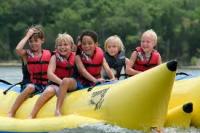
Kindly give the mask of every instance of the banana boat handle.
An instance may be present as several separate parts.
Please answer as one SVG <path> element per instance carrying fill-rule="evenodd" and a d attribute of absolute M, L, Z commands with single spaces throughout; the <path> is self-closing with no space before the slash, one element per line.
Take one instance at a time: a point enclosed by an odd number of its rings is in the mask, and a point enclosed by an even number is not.
<path fill-rule="evenodd" d="M 7 81 L 0 79 L 0 82 L 4 83 L 8 85 L 12 85 L 10 86 L 5 90 L 4 89 L 3 93 L 5 96 L 9 90 L 10 90 L 17 85 L 21 84 L 22 82 L 21 81 L 14 84 L 11 83 Z"/>

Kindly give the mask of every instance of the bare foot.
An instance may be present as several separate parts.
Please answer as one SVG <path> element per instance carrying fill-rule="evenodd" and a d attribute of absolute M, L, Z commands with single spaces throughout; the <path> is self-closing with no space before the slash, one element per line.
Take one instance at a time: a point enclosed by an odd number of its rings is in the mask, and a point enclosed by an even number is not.
<path fill-rule="evenodd" d="M 33 119 L 34 118 L 31 114 L 30 116 L 29 114 L 28 119 Z"/>
<path fill-rule="evenodd" d="M 8 117 L 13 118 L 14 116 L 14 114 L 10 112 L 8 113 Z"/>
<path fill-rule="evenodd" d="M 60 111 L 58 110 L 55 111 L 55 116 L 61 116 L 62 115 Z"/>

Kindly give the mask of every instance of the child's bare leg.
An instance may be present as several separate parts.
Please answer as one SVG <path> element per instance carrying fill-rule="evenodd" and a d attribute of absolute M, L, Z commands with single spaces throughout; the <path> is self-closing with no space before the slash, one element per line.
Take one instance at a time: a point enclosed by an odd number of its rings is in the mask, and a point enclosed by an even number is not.
<path fill-rule="evenodd" d="M 33 109 L 29 117 L 30 118 L 35 118 L 37 114 L 41 108 L 49 99 L 55 95 L 55 91 L 54 88 L 53 88 L 50 86 L 47 88 L 46 89 L 39 98 L 36 102 L 36 104 L 35 104 Z"/>
<path fill-rule="evenodd" d="M 56 106 L 55 114 L 56 116 L 60 116 L 62 115 L 61 112 L 61 108 L 64 101 L 65 96 L 68 90 L 75 90 L 76 85 L 76 81 L 74 79 L 68 78 L 64 78 L 61 84 L 59 89 L 57 101 Z"/>
<path fill-rule="evenodd" d="M 12 106 L 9 112 L 8 113 L 8 117 L 14 117 L 16 112 L 20 106 L 29 96 L 35 89 L 33 85 L 28 85 L 24 91 L 19 95 L 15 101 L 15 102 Z"/>

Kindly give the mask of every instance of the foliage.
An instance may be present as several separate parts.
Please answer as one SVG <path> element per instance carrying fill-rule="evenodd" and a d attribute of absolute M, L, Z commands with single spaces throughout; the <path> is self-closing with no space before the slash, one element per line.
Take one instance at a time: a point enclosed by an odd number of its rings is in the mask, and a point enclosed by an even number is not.
<path fill-rule="evenodd" d="M 199 36 L 200 30 L 200 0 L 162 0 L 162 2 L 159 0 L 120 0 L 122 1 L 114 0 L 69 0 L 65 1 L 43 0 L 25 0 L 27 1 L 19 0 L 8 0 L 4 1 L 1 1 L 0 8 L 0 26 L 1 30 L 0 37 L 0 59 L 3 60 L 15 59 L 17 58 L 14 50 L 17 44 L 24 35 L 27 28 L 34 24 L 40 24 L 44 26 L 46 37 L 46 42 L 45 47 L 54 50 L 55 39 L 58 33 L 66 32 L 72 35 L 75 40 L 82 30 L 87 29 L 95 30 L 99 35 L 99 43 L 102 48 L 105 40 L 108 36 L 116 34 L 116 35 L 120 36 L 124 43 L 126 48 L 126 53 L 129 58 L 132 51 L 139 43 L 141 33 L 148 29 L 154 29 L 158 35 L 159 38 L 157 48 L 161 55 L 164 61 L 172 59 L 178 59 L 183 64 L 195 63 L 196 58 L 199 58 L 199 52 L 198 47 L 200 40 Z"/>

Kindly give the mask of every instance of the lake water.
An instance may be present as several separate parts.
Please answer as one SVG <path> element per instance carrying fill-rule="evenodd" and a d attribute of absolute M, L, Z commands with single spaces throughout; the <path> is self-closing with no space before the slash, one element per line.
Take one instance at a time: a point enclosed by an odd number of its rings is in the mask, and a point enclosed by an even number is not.
<path fill-rule="evenodd" d="M 22 76 L 21 67 L 0 67 L 0 79 L 2 79 L 8 81 L 12 83 L 20 82 L 22 80 Z"/>
<path fill-rule="evenodd" d="M 140 131 L 130 130 L 116 126 L 115 126 L 108 124 L 97 124 L 93 125 L 82 126 L 78 128 L 71 129 L 67 129 L 60 131 L 54 132 L 50 132 L 53 133 L 141 133 Z M 8 81 L 12 83 L 16 83 L 20 81 L 21 81 L 22 78 L 21 67 L 0 67 L 0 79 L 2 79 Z M 192 127 L 188 129 L 172 128 L 165 128 L 164 131 L 166 133 L 200 133 L 200 129 L 197 129 Z M 188 74 L 193 76 L 197 76 L 200 75 L 200 70 L 189 70 L 186 69 L 182 70 L 178 70 L 178 72 L 184 72 Z M 184 75 L 183 76 L 184 78 Z"/>
<path fill-rule="evenodd" d="M 22 77 L 21 67 L 12 67 L 8 66 L 10 67 L 0 67 L 0 79 L 3 79 L 10 82 L 11 83 L 16 83 L 21 81 Z M 200 70 L 196 69 L 180 69 L 176 72 L 183 72 L 189 74 L 188 78 L 189 77 L 193 77 L 200 76 Z M 181 78 L 179 79 L 186 78 L 188 77 L 184 75 L 183 75 L 178 76 Z"/>

